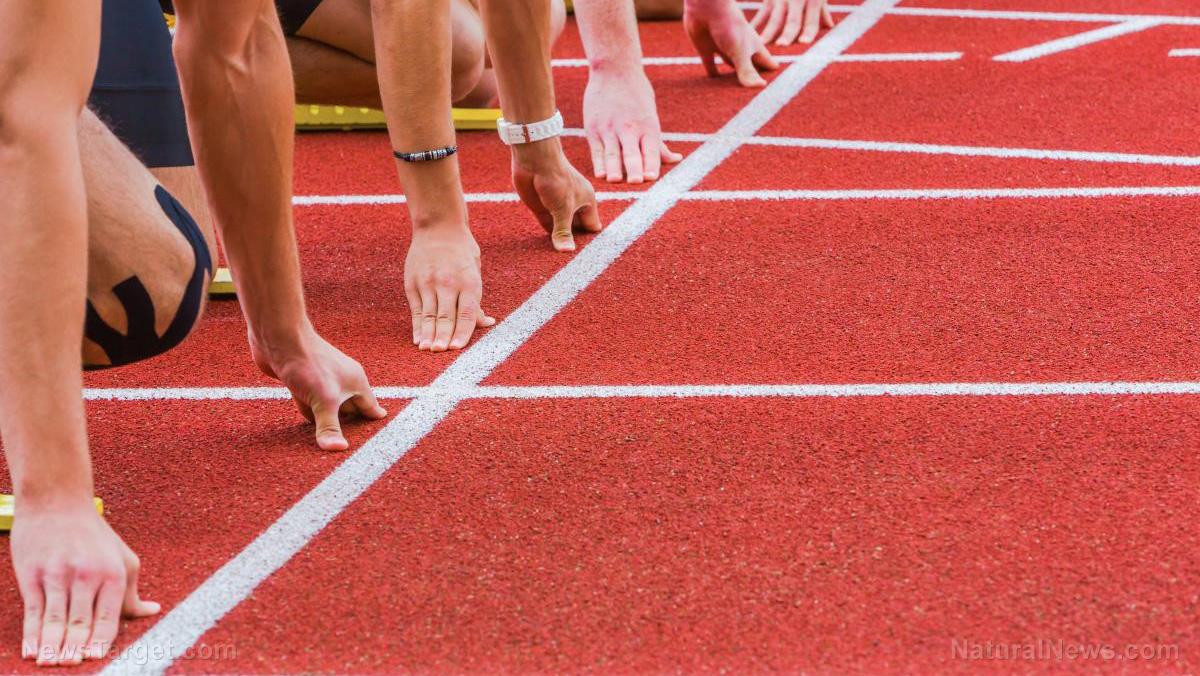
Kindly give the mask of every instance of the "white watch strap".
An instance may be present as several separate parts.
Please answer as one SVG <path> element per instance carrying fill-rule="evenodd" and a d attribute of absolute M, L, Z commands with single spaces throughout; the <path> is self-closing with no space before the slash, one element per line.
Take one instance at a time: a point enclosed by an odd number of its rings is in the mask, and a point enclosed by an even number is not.
<path fill-rule="evenodd" d="M 530 143 L 553 137 L 558 135 L 565 129 L 561 112 L 557 111 L 551 118 L 537 122 L 525 124 L 519 124 L 511 123 L 501 118 L 497 122 L 497 128 L 502 141 L 507 145 Z"/>

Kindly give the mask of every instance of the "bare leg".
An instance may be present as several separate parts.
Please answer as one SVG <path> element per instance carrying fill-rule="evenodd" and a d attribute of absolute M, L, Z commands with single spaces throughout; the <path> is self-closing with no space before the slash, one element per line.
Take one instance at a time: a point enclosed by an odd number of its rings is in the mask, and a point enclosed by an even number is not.
<path fill-rule="evenodd" d="M 128 329 L 125 307 L 114 293 L 114 287 L 131 277 L 137 277 L 153 301 L 157 334 L 163 334 L 174 318 L 184 296 L 185 288 L 195 269 L 195 253 L 186 238 L 163 210 L 155 197 L 156 179 L 92 112 L 84 110 L 79 122 L 79 144 L 87 195 L 88 231 L 88 299 L 106 324 L 122 334 Z M 106 365 L 110 362 L 100 346 L 84 338 L 83 360 L 86 365 Z M 211 252 L 212 231 L 202 228 Z"/>
<path fill-rule="evenodd" d="M 676 20 L 682 18 L 684 7 L 683 0 L 634 0 L 638 20 Z"/>
<path fill-rule="evenodd" d="M 173 167 L 150 167 L 149 171 L 161 185 L 177 199 L 187 210 L 200 227 L 211 251 L 216 251 L 216 239 L 214 227 L 197 167 L 193 165 Z"/>
<path fill-rule="evenodd" d="M 354 105 L 380 108 L 369 0 L 324 0 L 295 35 L 287 40 L 296 85 L 297 101 L 304 103 Z M 453 43 L 452 66 L 452 102 L 467 107 L 493 106 L 497 92 L 494 76 L 487 64 L 482 24 L 474 0 L 452 0 Z M 554 0 L 552 18 L 555 38 L 560 35 L 565 23 L 565 8 L 562 0 Z"/>

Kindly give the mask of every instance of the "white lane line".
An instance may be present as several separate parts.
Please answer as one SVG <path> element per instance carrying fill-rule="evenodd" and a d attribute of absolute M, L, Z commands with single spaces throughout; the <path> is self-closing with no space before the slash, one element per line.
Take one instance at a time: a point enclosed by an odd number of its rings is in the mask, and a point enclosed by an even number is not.
<path fill-rule="evenodd" d="M 1200 48 L 1176 48 L 1169 51 L 1168 56 L 1173 57 L 1200 57 Z"/>
<path fill-rule="evenodd" d="M 920 53 L 874 53 L 846 54 L 839 57 L 837 62 L 897 62 L 920 61 L 951 61 L 963 58 L 963 52 L 922 52 Z"/>
<path fill-rule="evenodd" d="M 406 204 L 406 196 L 399 194 L 377 194 L 375 195 L 319 195 L 293 196 L 293 205 L 298 206 L 335 205 L 340 206 Z M 511 202 L 519 200 L 516 193 L 469 193 L 464 196 L 467 202 L 478 203 Z M 610 201 L 633 200 L 643 195 L 645 191 L 607 191 L 601 190 L 596 193 L 599 201 Z"/>
<path fill-rule="evenodd" d="M 626 385 L 537 386 L 480 386 L 456 388 L 412 387 L 376 387 L 375 394 L 382 399 L 427 397 L 441 397 L 460 401 L 471 399 L 535 399 L 743 397 L 781 397 L 790 398 L 872 396 L 1125 395 L 1200 394 L 1200 381 L 1069 381 L 1065 382 L 977 382 L 810 384 Z M 84 399 L 110 401 L 189 400 L 287 400 L 291 396 L 285 388 L 126 388 L 85 390 Z"/>
<path fill-rule="evenodd" d="M 991 10 L 948 8 L 905 7 L 894 7 L 888 14 L 895 15 L 981 19 L 1049 21 L 1067 22 L 1120 23 L 1129 21 L 1152 20 L 1162 24 L 1185 25 L 1200 25 L 1200 16 L 1125 14 L 1062 12 Z M 844 12 L 854 7 L 849 5 L 829 5 L 832 12 Z"/>
<path fill-rule="evenodd" d="M 906 53 L 878 53 L 844 54 L 834 59 L 835 62 L 895 62 L 918 61 L 950 61 L 962 58 L 964 52 L 910 52 Z M 697 65 L 702 63 L 698 56 L 680 56 L 678 57 L 644 57 L 641 63 L 645 66 Z M 589 62 L 584 58 L 565 58 L 552 60 L 552 65 L 556 67 L 587 67 Z M 789 63 L 797 61 L 803 55 L 778 55 L 774 58 L 781 63 Z"/>
<path fill-rule="evenodd" d="M 644 232 L 739 146 L 722 138 L 752 136 L 828 65 L 872 26 L 899 0 L 867 0 L 861 9 L 843 20 L 796 62 L 777 76 L 722 128 L 721 133 L 698 148 L 639 198 L 529 299 L 461 355 L 432 383 L 433 388 L 474 387 L 601 273 Z M 128 648 L 132 654 L 149 655 L 150 659 L 113 662 L 100 672 L 104 676 L 161 676 L 170 666 L 176 653 L 189 647 L 288 560 L 451 412 L 459 400 L 455 397 L 430 395 L 416 398 L 395 415 L 392 420 L 275 522 L 175 607 Z"/>
<path fill-rule="evenodd" d="M 1030 188 L 919 189 L 775 190 L 721 191 L 717 190 L 693 191 L 686 198 L 690 200 L 838 200 L 893 199 L 920 200 L 925 199 L 962 199 L 1112 197 L 1137 196 L 1200 196 L 1200 186 L 1159 187 L 1155 186 L 1129 187 Z"/>
<path fill-rule="evenodd" d="M 935 154 L 1023 159 L 1040 159 L 1141 164 L 1173 166 L 1200 166 L 1200 156 L 1186 156 L 1112 152 L 954 145 L 920 143 L 791 137 L 775 137 L 756 136 L 737 140 L 744 145 L 750 145 L 906 153 Z M 661 137 L 666 141 L 687 142 L 705 142 L 712 134 L 696 133 L 664 132 Z M 584 129 L 568 128 L 563 131 L 564 136 L 585 137 Z"/>
<path fill-rule="evenodd" d="M 1200 156 L 1181 156 L 1089 151 L 949 145 L 916 143 L 780 137 L 757 137 L 745 140 L 747 145 L 756 145 L 905 153 L 938 154 L 1019 159 L 1039 159 L 1141 164 L 1172 166 L 1200 166 Z M 677 135 L 666 133 L 663 140 L 690 142 L 697 140 L 696 135 L 689 134 Z"/>
<path fill-rule="evenodd" d="M 1159 21 L 1152 19 L 1138 19 L 1115 24 L 1047 42 L 995 56 L 992 60 L 1006 62 L 1025 62 L 1046 56 L 1076 49 L 1083 46 L 1142 31 L 1160 25 Z"/>
<path fill-rule="evenodd" d="M 284 400 L 292 398 L 287 388 L 276 387 L 159 387 L 157 388 L 86 388 L 83 393 L 83 399 L 91 401 L 136 401 L 159 400 L 228 400 L 235 401 L 258 400 Z M 409 399 L 428 394 L 430 388 L 417 386 L 377 387 L 372 388 L 377 397 L 387 399 Z"/>
<path fill-rule="evenodd" d="M 820 397 L 927 396 L 1022 396 L 1045 395 L 1133 395 L 1200 394 L 1200 381 L 1100 381 L 1096 382 L 972 382 L 904 383 L 739 385 L 656 385 L 634 386 L 578 386 L 476 387 L 472 392 L 474 398 L 540 399 L 547 398 L 624 398 L 647 397 L 667 398 L 716 397 L 778 397 L 797 398 Z"/>
<path fill-rule="evenodd" d="M 676 198 L 683 201 L 806 200 L 905 199 L 1049 198 L 1070 197 L 1152 196 L 1190 196 L 1200 194 L 1200 186 L 1147 186 L 1095 187 L 1082 186 L 1054 188 L 927 188 L 905 189 L 780 189 L 758 190 L 692 190 Z M 302 205 L 381 205 L 402 203 L 403 195 L 376 195 L 306 196 Z M 633 193 L 597 191 L 598 200 L 630 200 L 650 192 Z M 520 199 L 516 193 L 485 193 L 487 202 L 516 202 Z"/>

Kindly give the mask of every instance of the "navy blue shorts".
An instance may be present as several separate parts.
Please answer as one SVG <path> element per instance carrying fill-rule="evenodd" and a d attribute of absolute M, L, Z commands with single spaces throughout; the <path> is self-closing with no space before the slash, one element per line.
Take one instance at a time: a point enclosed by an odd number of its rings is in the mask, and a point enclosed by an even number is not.
<path fill-rule="evenodd" d="M 130 149 L 149 167 L 189 166 L 194 164 L 187 131 L 187 126 L 177 73 L 171 50 L 172 38 L 164 20 L 159 2 L 152 0 L 102 0 L 102 32 L 98 66 L 88 105 Z"/>

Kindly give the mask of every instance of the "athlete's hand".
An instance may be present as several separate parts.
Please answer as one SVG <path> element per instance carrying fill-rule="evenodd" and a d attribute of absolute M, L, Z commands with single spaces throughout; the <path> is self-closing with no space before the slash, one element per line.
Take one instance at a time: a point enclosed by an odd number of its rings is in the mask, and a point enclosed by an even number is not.
<path fill-rule="evenodd" d="M 796 42 L 812 43 L 821 28 L 831 28 L 835 25 L 826 0 L 764 0 L 751 22 L 752 27 L 759 32 L 760 36 L 764 42 L 782 46 L 790 45 Z"/>
<path fill-rule="evenodd" d="M 763 87 L 766 83 L 758 70 L 775 70 L 779 66 L 733 0 L 689 0 L 685 5 L 684 23 L 687 34 L 700 57 L 709 76 L 714 77 L 720 75 L 714 57 L 719 55 L 726 64 L 733 67 L 741 85 L 748 87 Z"/>
<path fill-rule="evenodd" d="M 305 418 L 316 425 L 316 440 L 320 449 L 327 451 L 347 450 L 349 446 L 341 431 L 340 416 L 356 414 L 368 419 L 382 419 L 388 414 L 374 396 L 362 367 L 322 338 L 312 328 L 306 328 L 285 340 L 269 341 L 250 336 L 251 352 L 255 362 L 265 374 L 281 381 L 289 390 L 297 407 Z"/>
<path fill-rule="evenodd" d="M 550 233 L 553 246 L 557 251 L 575 251 L 573 229 L 578 228 L 595 233 L 602 229 L 594 191 L 588 181 L 571 165 L 562 152 L 560 140 L 556 137 L 532 143 L 513 145 L 513 184 L 522 201 L 533 213 L 543 227 Z"/>
<path fill-rule="evenodd" d="M 405 290 L 411 312 L 413 342 L 422 350 L 437 352 L 465 347 L 476 327 L 489 327 L 497 323 L 494 318 L 486 315 L 481 308 L 482 288 L 480 250 L 466 223 L 450 222 L 415 228 L 404 271 Z"/>
<path fill-rule="evenodd" d="M 29 507 L 18 501 L 11 537 L 13 565 L 24 606 L 22 658 L 35 659 L 39 665 L 75 665 L 86 659 L 104 658 L 118 633 L 120 617 L 144 617 L 160 612 L 160 604 L 140 599 L 138 592 L 139 559 L 97 513 L 89 497 L 69 506 Z"/>
<path fill-rule="evenodd" d="M 586 136 L 590 148 L 595 177 L 619 184 L 623 178 L 632 184 L 655 180 L 660 176 L 662 163 L 678 163 L 683 155 L 671 151 L 661 139 L 661 130 L 652 85 L 639 65 L 626 72 L 611 72 L 599 67 L 591 71 L 584 95 L 584 115 Z"/>

